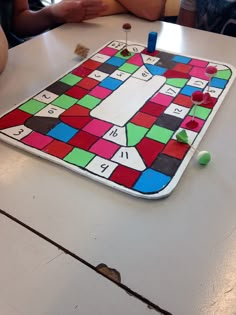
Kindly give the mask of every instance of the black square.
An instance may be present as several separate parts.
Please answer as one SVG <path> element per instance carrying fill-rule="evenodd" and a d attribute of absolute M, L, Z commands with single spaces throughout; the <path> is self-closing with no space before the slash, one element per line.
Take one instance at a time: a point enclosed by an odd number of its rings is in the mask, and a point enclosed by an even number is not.
<path fill-rule="evenodd" d="M 172 60 L 175 55 L 174 55 L 170 53 L 165 52 L 161 52 L 157 55 L 158 59 L 159 57 L 160 59 L 155 65 L 169 69 L 172 69 L 177 63 L 178 62 L 172 61 Z"/>
<path fill-rule="evenodd" d="M 112 74 L 116 69 L 117 71 L 118 66 L 117 68 L 116 66 L 105 63 L 104 63 L 95 70 L 98 70 L 108 74 Z"/>
<path fill-rule="evenodd" d="M 61 95 L 65 93 L 67 90 L 71 88 L 71 86 L 65 83 L 58 81 L 54 83 L 53 84 L 46 88 L 46 90 L 57 95 Z"/>
<path fill-rule="evenodd" d="M 158 156 L 152 165 L 151 168 L 157 171 L 165 174 L 169 176 L 174 176 L 182 161 L 176 158 L 163 154 L 159 154 Z"/>
<path fill-rule="evenodd" d="M 181 118 L 170 115 L 163 113 L 162 115 L 158 117 L 155 123 L 157 125 L 161 127 L 169 129 L 173 131 L 177 130 L 181 124 L 183 120 Z"/>

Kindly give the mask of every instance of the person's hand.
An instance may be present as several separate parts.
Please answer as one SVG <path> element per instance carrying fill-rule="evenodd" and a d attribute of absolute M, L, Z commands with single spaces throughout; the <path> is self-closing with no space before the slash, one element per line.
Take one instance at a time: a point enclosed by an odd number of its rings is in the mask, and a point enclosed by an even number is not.
<path fill-rule="evenodd" d="M 106 7 L 102 2 L 102 0 L 64 0 L 56 4 L 52 5 L 51 6 L 51 12 L 54 19 L 57 23 L 79 22 L 99 16 L 106 8 Z"/>

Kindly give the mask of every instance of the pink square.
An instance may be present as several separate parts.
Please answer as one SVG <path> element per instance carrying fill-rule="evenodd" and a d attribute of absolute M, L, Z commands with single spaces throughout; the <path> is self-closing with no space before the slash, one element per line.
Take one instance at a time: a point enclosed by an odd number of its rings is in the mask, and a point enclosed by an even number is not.
<path fill-rule="evenodd" d="M 165 106 L 169 106 L 171 102 L 172 102 L 174 98 L 170 96 L 160 93 L 156 94 L 152 99 L 149 100 L 152 102 Z"/>
<path fill-rule="evenodd" d="M 104 54 L 110 56 L 111 56 L 115 55 L 118 51 L 116 49 L 108 47 L 106 47 L 99 51 L 100 54 Z"/>
<path fill-rule="evenodd" d="M 139 66 L 141 66 L 145 63 L 143 63 L 143 58 L 142 60 L 141 54 L 137 54 L 133 55 L 129 60 L 129 63 Z"/>
<path fill-rule="evenodd" d="M 109 95 L 110 95 L 112 91 L 106 88 L 100 86 L 96 86 L 89 94 L 100 99 L 104 99 L 105 98 Z"/>
<path fill-rule="evenodd" d="M 53 141 L 53 138 L 52 138 L 48 136 L 43 135 L 37 132 L 32 132 L 32 133 L 25 137 L 22 141 L 24 143 L 30 146 L 38 149 L 42 149 L 51 142 Z"/>
<path fill-rule="evenodd" d="M 205 74 L 205 68 L 197 67 L 193 67 L 191 71 L 188 73 L 192 76 L 205 80 L 209 80 L 209 79 Z"/>
<path fill-rule="evenodd" d="M 193 121 L 197 123 L 197 126 L 193 128 L 188 125 L 188 123 L 192 121 L 192 116 L 187 116 L 182 123 L 180 127 L 191 130 L 197 132 L 199 132 L 202 128 L 204 124 L 204 121 L 200 119 L 195 117 Z"/>
<path fill-rule="evenodd" d="M 208 63 L 207 61 L 200 60 L 196 59 L 192 59 L 190 63 L 188 64 L 195 66 L 205 68 L 207 67 Z"/>
<path fill-rule="evenodd" d="M 92 121 L 87 124 L 83 130 L 89 133 L 101 137 L 99 136 L 103 136 L 113 125 L 107 122 L 102 121 L 97 119 L 93 119 Z"/>
<path fill-rule="evenodd" d="M 105 158 L 110 159 L 120 147 L 116 144 L 106 140 L 102 139 L 100 139 L 91 147 L 89 151 L 98 155 Z"/>

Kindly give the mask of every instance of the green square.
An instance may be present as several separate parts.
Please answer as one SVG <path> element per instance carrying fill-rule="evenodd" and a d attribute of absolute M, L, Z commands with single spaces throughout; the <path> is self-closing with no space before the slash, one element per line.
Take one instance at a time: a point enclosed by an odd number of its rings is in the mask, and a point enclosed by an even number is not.
<path fill-rule="evenodd" d="M 89 95 L 85 95 L 82 99 L 79 100 L 78 104 L 90 109 L 92 109 L 96 107 L 101 101 L 101 99 L 99 99 L 93 96 Z"/>
<path fill-rule="evenodd" d="M 76 166 L 84 167 L 94 158 L 95 154 L 93 154 L 84 150 L 78 148 L 74 148 L 64 159 L 64 161 L 68 162 L 71 164 L 78 165 Z"/>
<path fill-rule="evenodd" d="M 120 51 L 114 56 L 124 59 L 126 59 L 126 60 L 130 58 L 135 54 L 131 52 L 129 53 L 131 54 L 127 56 L 123 56 Z"/>
<path fill-rule="evenodd" d="M 171 130 L 155 125 L 154 125 L 147 134 L 146 137 L 147 137 L 154 140 L 158 141 L 162 143 L 167 143 L 170 139 L 172 136 L 174 132 Z"/>
<path fill-rule="evenodd" d="M 119 68 L 120 71 L 124 71 L 132 74 L 133 73 L 140 67 L 132 64 L 126 63 L 124 64 L 120 67 Z"/>
<path fill-rule="evenodd" d="M 82 78 L 71 73 L 68 74 L 62 78 L 61 77 L 60 81 L 69 85 L 72 86 L 76 85 L 78 82 L 82 80 Z"/>
<path fill-rule="evenodd" d="M 198 106 L 196 107 L 195 116 L 195 117 L 205 120 L 206 120 L 209 115 L 211 111 L 211 109 L 200 106 Z M 191 116 L 193 116 L 194 114 L 194 108 L 193 106 L 189 114 Z"/>
<path fill-rule="evenodd" d="M 227 69 L 225 70 L 218 70 L 218 71 L 215 76 L 217 78 L 219 78 L 227 80 L 232 76 L 232 74 L 231 70 Z"/>
<path fill-rule="evenodd" d="M 33 115 L 35 114 L 41 110 L 48 105 L 46 104 L 41 102 L 34 99 L 30 99 L 30 100 L 20 106 L 19 109 L 21 109 L 23 111 Z"/>
<path fill-rule="evenodd" d="M 189 79 L 177 78 L 170 78 L 166 80 L 166 84 L 179 88 L 181 88 L 185 86 L 188 80 Z"/>
<path fill-rule="evenodd" d="M 72 97 L 68 96 L 64 94 L 60 96 L 59 97 L 51 103 L 54 105 L 56 105 L 64 109 L 68 109 L 69 108 L 77 102 L 78 100 Z"/>

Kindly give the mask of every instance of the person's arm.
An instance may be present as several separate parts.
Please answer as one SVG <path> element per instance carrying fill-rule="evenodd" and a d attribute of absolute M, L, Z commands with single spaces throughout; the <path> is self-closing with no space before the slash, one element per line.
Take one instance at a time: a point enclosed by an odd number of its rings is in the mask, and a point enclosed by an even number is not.
<path fill-rule="evenodd" d="M 116 0 L 103 0 L 103 2 L 107 7 L 102 13 L 101 11 L 101 16 L 109 15 L 113 15 L 117 14 L 126 13 L 129 11 Z"/>
<path fill-rule="evenodd" d="M 0 27 L 0 74 L 3 71 L 6 65 L 8 56 L 8 43 L 4 33 L 1 26 Z"/>
<path fill-rule="evenodd" d="M 139 17 L 152 21 L 157 20 L 163 17 L 164 13 L 165 6 L 166 0 L 118 0 L 118 2 L 130 12 Z"/>
<path fill-rule="evenodd" d="M 13 29 L 16 34 L 20 36 L 28 36 L 35 35 L 55 26 L 61 24 L 69 22 L 81 22 L 81 21 L 99 16 L 106 8 L 101 0 L 63 0 L 59 3 L 48 6 L 38 11 L 30 11 L 29 9 L 28 0 L 14 0 L 13 11 Z"/>
<path fill-rule="evenodd" d="M 196 1 L 194 0 L 182 0 L 179 14 L 178 18 L 177 23 L 183 26 L 194 27 L 195 27 L 196 23 Z"/>

